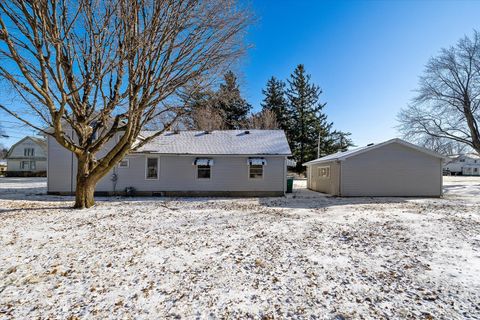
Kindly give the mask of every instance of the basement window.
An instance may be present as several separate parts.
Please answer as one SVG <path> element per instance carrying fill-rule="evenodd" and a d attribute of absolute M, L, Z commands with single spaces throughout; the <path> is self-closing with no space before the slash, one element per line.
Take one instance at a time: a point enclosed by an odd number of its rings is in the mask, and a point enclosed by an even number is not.
<path fill-rule="evenodd" d="M 318 168 L 318 177 L 321 179 L 329 179 L 330 177 L 330 166 L 323 166 Z"/>

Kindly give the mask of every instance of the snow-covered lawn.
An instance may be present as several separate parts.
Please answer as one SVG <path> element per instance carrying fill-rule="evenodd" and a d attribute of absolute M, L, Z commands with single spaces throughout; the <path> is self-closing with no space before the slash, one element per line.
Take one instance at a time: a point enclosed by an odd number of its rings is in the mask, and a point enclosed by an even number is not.
<path fill-rule="evenodd" d="M 95 208 L 79 211 L 70 209 L 72 197 L 45 196 L 45 179 L 0 179 L 0 318 L 57 318 L 61 319 L 94 318 L 158 319 L 166 316 L 188 318 L 321 318 L 433 318 L 453 319 L 480 318 L 480 178 L 446 177 L 444 199 L 364 198 L 334 198 L 306 190 L 304 181 L 295 181 L 296 193 L 285 198 L 249 199 L 231 199 L 99 198 Z"/>

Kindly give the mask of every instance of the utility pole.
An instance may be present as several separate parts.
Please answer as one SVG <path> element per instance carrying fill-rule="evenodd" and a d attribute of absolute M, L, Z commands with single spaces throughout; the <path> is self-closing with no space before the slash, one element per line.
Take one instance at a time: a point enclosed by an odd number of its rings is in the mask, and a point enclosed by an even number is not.
<path fill-rule="evenodd" d="M 318 138 L 317 153 L 317 158 L 320 158 L 320 144 L 321 134 L 320 130 L 318 134 Z"/>

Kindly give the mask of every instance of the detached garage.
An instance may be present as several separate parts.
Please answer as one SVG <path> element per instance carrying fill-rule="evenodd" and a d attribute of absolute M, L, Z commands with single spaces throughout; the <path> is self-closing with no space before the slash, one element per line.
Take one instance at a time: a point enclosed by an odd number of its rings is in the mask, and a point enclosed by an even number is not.
<path fill-rule="evenodd" d="M 399 139 L 394 139 L 378 144 L 374 144 L 352 150 L 332 154 L 303 164 L 307 167 L 307 187 L 312 190 L 339 196 L 415 196 L 440 197 L 442 193 L 442 164 L 444 159 L 442 155 Z"/>

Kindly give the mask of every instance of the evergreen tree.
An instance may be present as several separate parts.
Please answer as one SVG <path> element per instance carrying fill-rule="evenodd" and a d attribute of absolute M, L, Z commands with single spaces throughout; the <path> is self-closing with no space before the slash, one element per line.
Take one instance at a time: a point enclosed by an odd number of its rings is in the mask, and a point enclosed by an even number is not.
<path fill-rule="evenodd" d="M 288 134 L 293 154 L 298 164 L 296 169 L 302 170 L 302 163 L 315 159 L 318 155 L 323 156 L 341 150 L 345 149 L 352 145 L 347 133 L 332 130 L 333 123 L 328 121 L 327 117 L 323 110 L 326 104 L 319 101 L 322 91 L 319 86 L 310 83 L 310 75 L 306 74 L 305 69 L 303 65 L 298 65 L 288 81 L 289 86 L 286 92 L 289 104 L 289 116 L 291 123 Z"/>
<path fill-rule="evenodd" d="M 221 84 L 216 96 L 216 107 L 224 113 L 225 117 L 225 125 L 226 129 L 239 129 L 243 127 L 247 124 L 247 119 L 251 106 L 246 100 L 242 98 L 236 76 L 232 71 L 228 71 L 224 76 L 224 83 Z"/>
<path fill-rule="evenodd" d="M 263 102 L 261 102 L 262 110 L 267 110 L 271 111 L 275 114 L 277 123 L 280 128 L 288 132 L 289 126 L 288 103 L 285 94 L 285 84 L 283 81 L 279 80 L 272 76 L 268 81 L 265 89 L 261 89 L 264 96 Z"/>

